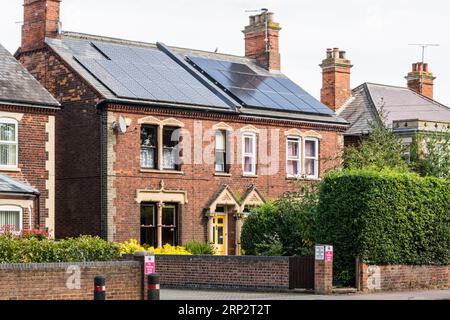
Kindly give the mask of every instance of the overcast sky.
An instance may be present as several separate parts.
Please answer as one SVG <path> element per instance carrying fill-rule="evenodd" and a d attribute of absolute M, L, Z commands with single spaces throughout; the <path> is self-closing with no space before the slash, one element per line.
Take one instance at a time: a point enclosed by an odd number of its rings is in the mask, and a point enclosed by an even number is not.
<path fill-rule="evenodd" d="M 435 82 L 435 99 L 450 106 L 450 61 L 448 51 L 450 47 L 450 2 L 441 0 L 315 0 L 157 0 L 63 0 L 61 6 L 61 19 L 65 30 L 151 42 L 160 41 L 170 45 L 213 51 L 218 46 L 219 52 L 240 55 L 244 52 L 243 28 L 248 22 L 249 10 L 266 7 L 275 13 L 275 20 L 280 23 L 283 29 L 280 34 L 280 50 L 282 57 L 282 71 L 314 96 L 320 97 L 321 75 L 318 65 L 324 57 L 327 47 L 338 47 L 346 51 L 354 66 L 352 73 L 352 86 L 355 87 L 364 82 L 372 82 L 403 86 L 407 85 L 404 76 L 411 70 L 411 63 L 421 61 L 421 50 L 417 47 L 407 46 L 411 43 L 437 43 L 442 46 L 428 49 L 425 58 L 437 78 Z M 20 46 L 21 23 L 16 23 L 23 20 L 23 0 L 0 0 L 0 41 L 11 53 Z"/>

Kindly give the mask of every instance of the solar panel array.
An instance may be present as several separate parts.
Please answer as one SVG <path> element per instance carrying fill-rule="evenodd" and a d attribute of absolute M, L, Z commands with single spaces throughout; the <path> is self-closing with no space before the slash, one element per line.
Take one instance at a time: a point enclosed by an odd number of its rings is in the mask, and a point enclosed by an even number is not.
<path fill-rule="evenodd" d="M 244 64 L 230 62 L 228 61 L 218 60 L 189 56 L 189 60 L 208 75 L 216 82 L 226 89 L 247 106 L 259 108 L 322 114 L 331 115 L 334 112 L 327 107 L 289 79 L 284 77 L 265 76 L 257 73 Z"/>
<path fill-rule="evenodd" d="M 164 53 L 156 49 L 150 48 L 136 47 L 117 44 L 98 42 L 91 43 L 104 55 L 106 59 L 97 59 L 75 56 L 76 60 L 116 95 L 121 98 L 181 103 L 196 105 L 213 106 L 224 108 L 230 108 L 227 104 L 187 71 Z"/>

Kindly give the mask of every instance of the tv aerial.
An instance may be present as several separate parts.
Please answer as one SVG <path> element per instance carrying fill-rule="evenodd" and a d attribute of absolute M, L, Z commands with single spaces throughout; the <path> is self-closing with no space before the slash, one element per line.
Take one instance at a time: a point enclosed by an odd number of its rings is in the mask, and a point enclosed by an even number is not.
<path fill-rule="evenodd" d="M 121 134 L 125 134 L 127 131 L 127 124 L 124 117 L 122 116 L 120 116 L 119 119 L 119 121 L 114 121 L 112 127 L 115 131 Z"/>

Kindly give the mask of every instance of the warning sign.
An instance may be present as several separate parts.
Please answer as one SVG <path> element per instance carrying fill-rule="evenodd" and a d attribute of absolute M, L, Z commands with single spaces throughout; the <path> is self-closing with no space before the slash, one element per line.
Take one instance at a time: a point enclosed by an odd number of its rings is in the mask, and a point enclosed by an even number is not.
<path fill-rule="evenodd" d="M 145 256 L 144 269 L 144 273 L 145 275 L 149 275 L 155 273 L 155 256 Z"/>

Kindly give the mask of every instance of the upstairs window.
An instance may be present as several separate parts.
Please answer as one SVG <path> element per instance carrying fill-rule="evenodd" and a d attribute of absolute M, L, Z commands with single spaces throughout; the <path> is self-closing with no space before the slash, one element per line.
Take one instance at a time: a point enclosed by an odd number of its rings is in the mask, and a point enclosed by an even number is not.
<path fill-rule="evenodd" d="M 301 140 L 299 137 L 288 137 L 287 140 L 287 175 L 290 177 L 296 177 L 300 175 L 301 169 L 301 160 L 300 156 Z"/>
<path fill-rule="evenodd" d="M 156 126 L 141 126 L 141 167 L 148 169 L 156 169 L 158 161 L 157 160 L 158 157 L 157 128 Z"/>
<path fill-rule="evenodd" d="M 17 120 L 9 119 L 0 119 L 0 167 L 17 167 L 18 161 L 18 124 Z"/>
<path fill-rule="evenodd" d="M 319 178 L 319 140 L 314 138 L 305 138 L 304 147 L 304 154 L 305 152 L 304 161 L 304 174 L 309 178 Z"/>
<path fill-rule="evenodd" d="M 254 133 L 244 133 L 243 136 L 243 171 L 244 175 L 256 175 L 256 134 Z"/>
<path fill-rule="evenodd" d="M 218 130 L 217 132 L 216 130 L 215 143 L 215 171 L 221 173 L 226 173 L 230 170 L 228 170 L 227 157 L 226 151 L 227 147 L 227 132 L 224 130 Z"/>
<path fill-rule="evenodd" d="M 178 147 L 179 139 L 179 132 L 178 128 L 172 127 L 164 127 L 163 130 L 163 170 L 179 170 L 180 166 L 179 165 L 179 151 Z"/>

